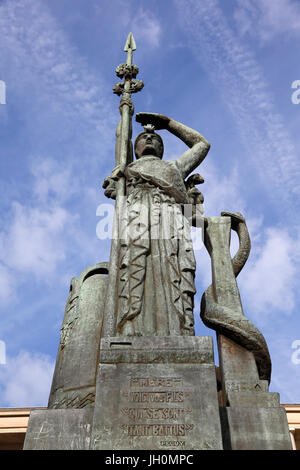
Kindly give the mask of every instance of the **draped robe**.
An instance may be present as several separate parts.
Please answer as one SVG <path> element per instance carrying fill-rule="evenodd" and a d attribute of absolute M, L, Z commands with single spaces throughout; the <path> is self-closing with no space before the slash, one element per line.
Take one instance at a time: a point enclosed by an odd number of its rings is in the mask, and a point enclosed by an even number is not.
<path fill-rule="evenodd" d="M 165 336 L 174 335 L 194 335 L 193 298 L 196 291 L 194 281 L 196 265 L 190 233 L 190 223 L 183 213 L 183 205 L 190 203 L 186 190 L 182 173 L 176 160 L 170 161 L 163 161 L 158 158 L 148 156 L 140 159 L 128 165 L 125 172 L 127 193 L 125 205 L 121 212 L 120 225 L 120 258 L 119 271 L 117 329 L 118 335 L 150 336 L 155 335 Z"/>

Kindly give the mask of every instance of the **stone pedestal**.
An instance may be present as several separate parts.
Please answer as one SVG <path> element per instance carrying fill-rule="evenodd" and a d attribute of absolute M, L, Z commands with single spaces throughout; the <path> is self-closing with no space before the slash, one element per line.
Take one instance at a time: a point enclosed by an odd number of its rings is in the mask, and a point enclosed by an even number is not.
<path fill-rule="evenodd" d="M 106 338 L 101 340 L 100 354 L 94 407 L 82 408 L 35 410 L 31 413 L 24 446 L 25 450 L 188 450 L 292 450 L 285 410 L 280 406 L 278 393 L 268 393 L 268 382 L 260 380 L 255 369 L 255 361 L 251 354 L 224 337 L 218 336 L 220 355 L 220 385 L 223 392 L 218 401 L 216 371 L 213 355 L 212 337 L 178 337 L 127 337 Z M 235 360 L 229 360 L 233 351 Z"/>
<path fill-rule="evenodd" d="M 24 450 L 88 450 L 90 445 L 90 437 L 91 425 L 93 413 L 93 409 L 50 409 L 46 410 L 33 410 L 30 415 L 27 431 L 24 444 Z"/>
<path fill-rule="evenodd" d="M 212 339 L 208 337 L 172 337 L 110 338 L 101 340 L 100 363 L 98 373 L 91 443 L 91 449 L 120 450 L 128 449 L 137 450 L 184 450 L 223 449 L 218 401 Z"/>
<path fill-rule="evenodd" d="M 220 365 L 220 371 L 222 386 L 222 406 L 220 410 L 224 447 L 228 450 L 292 450 L 292 446 L 285 409 L 280 407 L 279 394 L 268 392 L 268 381 L 260 380 L 253 354 L 222 335 L 218 335 L 218 341 Z"/>
<path fill-rule="evenodd" d="M 279 406 L 279 404 L 267 407 L 260 406 L 259 401 L 259 392 L 257 392 L 258 404 L 251 406 L 236 406 L 224 408 L 221 413 L 223 423 L 224 441 L 224 448 L 228 450 L 292 450 L 292 443 L 290 438 L 289 431 L 285 409 Z"/>

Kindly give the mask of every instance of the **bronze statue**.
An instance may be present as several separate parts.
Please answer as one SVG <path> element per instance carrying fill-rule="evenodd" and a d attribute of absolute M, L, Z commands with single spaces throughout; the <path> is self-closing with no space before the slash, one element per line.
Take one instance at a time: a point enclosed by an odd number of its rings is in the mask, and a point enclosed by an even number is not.
<path fill-rule="evenodd" d="M 126 336 L 177 335 L 194 335 L 193 307 L 195 262 L 190 233 L 190 222 L 184 213 L 183 206 L 203 200 L 199 191 L 192 185 L 186 187 L 185 180 L 190 174 L 203 160 L 209 151 L 210 145 L 200 133 L 164 115 L 151 113 L 138 113 L 135 119 L 144 126 L 145 130 L 137 136 L 134 146 L 136 161 L 129 164 L 115 168 L 110 179 L 105 179 L 106 196 L 111 197 L 115 195 L 113 182 L 124 176 L 126 181 L 126 205 L 125 216 L 121 217 L 121 226 L 126 232 L 127 237 L 121 232 L 119 236 L 120 240 L 117 322 L 117 334 Z M 189 148 L 180 158 L 170 161 L 163 161 L 163 140 L 154 130 L 165 129 L 181 139 Z M 204 182 L 198 175 L 196 183 Z"/>
<path fill-rule="evenodd" d="M 198 174 L 192 174 L 207 155 L 210 145 L 200 133 L 164 115 L 151 113 L 138 113 L 135 118 L 144 128 L 132 145 L 132 119 L 134 112 L 131 94 L 143 89 L 143 82 L 135 80 L 139 68 L 132 64 L 132 52 L 137 48 L 131 32 L 123 49 L 127 52 L 126 64 L 118 65 L 115 73 L 125 81 L 116 84 L 113 91 L 121 97 L 119 110 L 122 117 L 116 130 L 115 168 L 103 184 L 106 196 L 116 200 L 109 263 L 97 263 L 72 280 L 64 317 L 55 371 L 47 410 L 34 410 L 31 415 L 24 449 L 33 449 L 154 450 L 206 450 L 292 449 L 284 408 L 280 407 L 279 394 L 268 391 L 271 371 L 271 360 L 266 342 L 262 334 L 244 314 L 236 278 L 246 262 L 250 251 L 250 238 L 244 217 L 238 212 L 222 212 L 221 217 L 203 217 L 203 196 L 196 186 L 205 180 Z M 200 314 L 204 324 L 216 331 L 219 363 L 214 362 L 213 338 L 207 336 L 195 336 L 193 308 L 195 289 L 194 279 L 196 266 L 191 237 L 191 225 L 200 226 L 203 230 L 204 244 L 211 258 L 212 282 L 202 295 Z M 163 161 L 164 142 L 156 130 L 167 130 L 184 142 L 189 148 L 183 155 L 170 161 Z M 238 233 L 239 248 L 235 256 L 231 257 L 230 242 L 232 229 Z"/>
<path fill-rule="evenodd" d="M 244 314 L 236 281 L 236 277 L 246 261 L 250 250 L 250 240 L 244 218 L 241 214 L 224 212 L 221 217 L 203 217 L 202 205 L 204 196 L 194 185 L 203 183 L 203 178 L 198 174 L 189 175 L 198 167 L 208 153 L 210 145 L 200 133 L 164 115 L 152 113 L 137 113 L 136 119 L 145 129 L 137 136 L 134 146 L 137 161 L 133 161 L 132 130 L 131 122 L 134 110 L 130 94 L 143 89 L 143 83 L 135 79 L 139 69 L 132 64 L 132 52 L 136 46 L 131 33 L 124 48 L 127 53 L 127 62 L 117 67 L 116 74 L 125 81 L 114 86 L 114 94 L 122 95 L 120 106 L 121 120 L 116 131 L 116 165 L 110 177 L 104 180 L 105 196 L 116 199 L 114 231 L 111 247 L 109 285 L 105 311 L 104 336 L 169 336 L 194 335 L 193 299 L 195 292 L 194 278 L 196 266 L 190 234 L 191 224 L 195 225 L 201 218 L 205 244 L 212 259 L 213 283 L 203 294 L 201 306 L 201 318 L 207 326 L 216 330 L 222 344 L 222 335 L 253 353 L 261 380 L 270 380 L 271 364 L 269 353 L 264 337 Z M 154 130 L 167 130 L 184 142 L 189 148 L 180 158 L 170 161 L 162 161 L 164 146 L 161 138 Z M 240 247 L 236 256 L 231 260 L 229 247 L 231 229 L 239 231 Z M 191 205 L 190 216 L 183 209 Z"/>

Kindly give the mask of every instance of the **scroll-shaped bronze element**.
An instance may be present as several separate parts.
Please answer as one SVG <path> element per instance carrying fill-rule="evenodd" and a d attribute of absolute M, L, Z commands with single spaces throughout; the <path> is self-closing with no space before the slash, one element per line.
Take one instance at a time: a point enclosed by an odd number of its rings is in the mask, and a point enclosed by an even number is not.
<path fill-rule="evenodd" d="M 202 297 L 200 315 L 205 325 L 219 333 L 231 339 L 239 345 L 252 352 L 255 358 L 260 379 L 270 381 L 271 371 L 271 361 L 267 345 L 263 336 L 253 323 L 244 316 L 242 305 L 236 279 L 246 262 L 250 253 L 251 243 L 246 223 L 244 217 L 239 213 L 222 212 L 222 217 L 205 218 L 205 229 L 204 242 L 212 261 L 212 274 L 213 282 L 204 293 Z M 231 229 L 237 232 L 240 246 L 235 256 L 231 260 L 230 247 L 230 235 Z"/>

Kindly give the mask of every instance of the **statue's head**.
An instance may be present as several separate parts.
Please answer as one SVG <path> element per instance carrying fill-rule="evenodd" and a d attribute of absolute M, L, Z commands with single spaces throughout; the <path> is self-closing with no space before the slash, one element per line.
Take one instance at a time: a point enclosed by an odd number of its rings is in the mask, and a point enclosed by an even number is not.
<path fill-rule="evenodd" d="M 137 136 L 135 141 L 134 148 L 135 154 L 137 159 L 141 158 L 145 156 L 154 156 L 162 160 L 164 149 L 163 141 L 160 135 L 155 132 L 153 126 L 148 125 L 144 127 L 144 131 Z"/>

